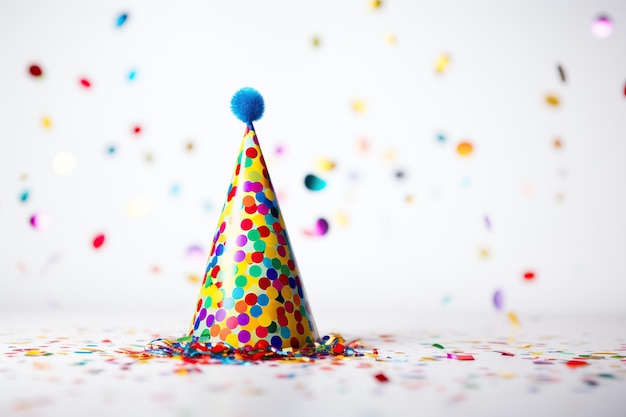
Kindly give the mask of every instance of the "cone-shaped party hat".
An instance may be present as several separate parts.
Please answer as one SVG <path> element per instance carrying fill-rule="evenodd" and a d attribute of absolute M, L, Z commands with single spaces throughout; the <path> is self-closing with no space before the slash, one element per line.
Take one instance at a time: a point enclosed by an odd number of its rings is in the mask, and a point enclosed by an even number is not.
<path fill-rule="evenodd" d="M 287 231 L 252 122 L 261 118 L 264 110 L 263 97 L 253 88 L 244 88 L 235 93 L 231 102 L 232 112 L 247 125 L 231 182 L 213 241 L 206 270 L 189 333 L 203 341 L 215 343 L 222 342 L 237 348 L 248 346 L 261 347 L 272 346 L 277 349 L 296 348 L 312 345 L 319 337 L 289 239 Z"/>

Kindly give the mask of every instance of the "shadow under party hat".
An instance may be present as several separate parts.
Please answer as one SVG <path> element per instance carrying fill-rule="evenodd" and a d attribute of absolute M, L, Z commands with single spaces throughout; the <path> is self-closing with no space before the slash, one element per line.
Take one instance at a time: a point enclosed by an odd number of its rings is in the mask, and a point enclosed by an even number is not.
<path fill-rule="evenodd" d="M 296 348 L 312 345 L 319 337 L 289 239 L 287 231 L 252 122 L 261 118 L 264 110 L 263 97 L 253 88 L 244 88 L 235 93 L 231 102 L 231 108 L 234 114 L 247 125 L 240 149 L 232 179 L 213 240 L 208 262 L 189 333 L 201 341 L 215 343 L 223 342 L 236 348 L 249 346 L 258 348 L 273 347 L 277 349 Z"/>

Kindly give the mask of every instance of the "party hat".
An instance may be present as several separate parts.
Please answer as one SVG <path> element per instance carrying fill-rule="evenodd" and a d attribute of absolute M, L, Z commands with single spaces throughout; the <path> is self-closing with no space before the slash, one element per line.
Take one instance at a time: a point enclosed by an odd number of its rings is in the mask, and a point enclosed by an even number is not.
<path fill-rule="evenodd" d="M 222 342 L 237 348 L 249 346 L 259 348 L 272 346 L 277 349 L 296 348 L 312 345 L 319 337 L 272 183 L 252 122 L 261 118 L 264 110 L 263 97 L 253 88 L 243 88 L 233 95 L 230 108 L 238 118 L 247 124 L 231 182 L 214 237 L 204 278 L 189 332 L 190 336 L 197 337 L 202 341 L 214 343 Z"/>

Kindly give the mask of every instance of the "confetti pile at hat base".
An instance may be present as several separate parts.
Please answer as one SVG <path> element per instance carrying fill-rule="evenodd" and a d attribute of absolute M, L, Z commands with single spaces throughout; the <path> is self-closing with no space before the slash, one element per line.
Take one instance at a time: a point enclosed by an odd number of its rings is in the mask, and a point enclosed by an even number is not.
<path fill-rule="evenodd" d="M 186 362 L 197 364 L 242 364 L 247 362 L 270 361 L 288 361 L 311 362 L 322 359 L 330 358 L 373 357 L 378 357 L 378 349 L 365 345 L 358 339 L 347 342 L 340 334 L 326 335 L 319 342 L 300 348 L 290 348 L 278 349 L 261 339 L 253 346 L 248 345 L 242 348 L 237 348 L 223 342 L 212 343 L 206 338 L 201 338 L 193 336 L 186 336 L 178 338 L 160 338 L 152 341 L 141 351 L 126 350 L 123 352 L 132 357 L 142 359 L 149 359 L 157 357 L 165 357 L 182 359 Z"/>

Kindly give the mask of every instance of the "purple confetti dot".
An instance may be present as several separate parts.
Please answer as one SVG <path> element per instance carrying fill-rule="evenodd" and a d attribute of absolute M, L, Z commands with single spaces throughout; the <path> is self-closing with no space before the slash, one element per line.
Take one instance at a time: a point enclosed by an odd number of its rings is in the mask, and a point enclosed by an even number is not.
<path fill-rule="evenodd" d="M 240 262 L 244 260 L 246 256 L 245 252 L 240 250 L 237 250 L 233 256 L 234 261 L 236 262 Z"/>
<path fill-rule="evenodd" d="M 224 309 L 220 309 L 216 312 L 215 317 L 216 321 L 220 322 L 223 321 L 226 315 L 226 310 Z"/>
<path fill-rule="evenodd" d="M 501 290 L 496 290 L 493 296 L 493 303 L 495 307 L 497 310 L 501 310 L 503 307 L 503 292 L 502 294 Z"/>

